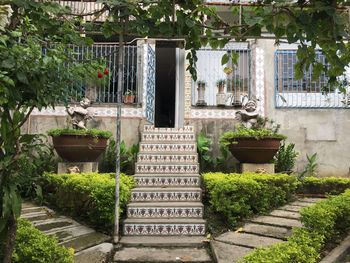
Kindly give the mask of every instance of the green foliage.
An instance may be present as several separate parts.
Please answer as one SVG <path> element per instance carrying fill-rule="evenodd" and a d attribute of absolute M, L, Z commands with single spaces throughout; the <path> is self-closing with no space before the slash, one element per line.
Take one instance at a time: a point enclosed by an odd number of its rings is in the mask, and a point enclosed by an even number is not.
<path fill-rule="evenodd" d="M 267 138 L 286 139 L 286 136 L 285 136 L 281 134 L 275 133 L 271 130 L 267 128 L 249 129 L 242 126 L 239 126 L 236 131 L 228 131 L 223 134 L 220 138 L 220 144 L 225 145 L 227 145 L 234 144 L 236 139 L 241 138 L 253 138 L 258 140 Z"/>
<path fill-rule="evenodd" d="M 44 179 L 42 183 L 42 187 L 44 192 L 44 198 L 50 203 L 56 206 L 67 213 L 76 216 L 81 217 L 94 226 L 107 232 L 111 232 L 114 220 L 115 183 L 114 174 L 104 174 L 88 173 L 86 174 L 44 174 Z M 122 174 L 120 178 L 120 211 L 123 212 L 130 197 L 131 189 L 134 185 L 134 181 L 132 177 L 126 176 Z"/>
<path fill-rule="evenodd" d="M 282 263 L 308 263 L 319 262 L 321 249 L 327 244 L 335 241 L 350 230 L 350 190 L 338 196 L 334 196 L 316 203 L 316 204 L 309 207 L 306 207 L 301 210 L 301 221 L 305 228 L 294 229 L 293 233 L 286 242 L 282 242 L 269 247 L 256 249 L 241 260 L 240 263 L 261 263 L 265 262 Z"/>
<path fill-rule="evenodd" d="M 327 177 L 323 178 L 314 177 L 310 176 L 312 177 L 305 177 L 302 181 L 302 182 L 298 191 L 301 193 L 306 194 L 331 194 L 333 195 L 343 193 L 346 189 L 350 188 L 350 179 L 348 178 Z"/>
<path fill-rule="evenodd" d="M 69 135 L 86 136 L 90 136 L 98 138 L 98 137 L 103 138 L 110 138 L 112 135 L 113 134 L 109 131 L 94 129 L 86 129 L 88 130 L 82 129 L 75 129 L 65 128 L 63 129 L 52 129 L 48 131 L 48 135 L 53 136 L 51 137 L 56 137 L 64 135 Z"/>
<path fill-rule="evenodd" d="M 17 233 L 15 248 L 13 255 L 13 262 L 22 263 L 46 263 L 50 262 L 61 263 L 74 263 L 74 252 L 72 249 L 68 249 L 58 244 L 57 240 L 54 237 L 46 235 L 39 230 L 34 227 L 30 222 L 24 219 L 19 219 Z"/>
<path fill-rule="evenodd" d="M 232 225 L 236 224 L 238 220 L 241 220 L 255 214 L 266 212 L 275 207 L 282 205 L 292 198 L 299 184 L 295 178 L 284 174 L 277 174 L 273 175 L 249 173 L 241 174 L 207 173 L 202 175 L 206 191 L 209 196 L 210 203 L 216 211 L 224 215 L 228 222 Z"/>
<path fill-rule="evenodd" d="M 307 163 L 305 169 L 298 175 L 299 179 L 303 180 L 305 177 L 312 176 L 316 176 L 317 174 L 317 166 L 318 168 L 317 159 L 317 153 L 313 153 L 315 154 L 311 155 L 312 156 L 306 155 L 307 159 Z"/>
<path fill-rule="evenodd" d="M 211 167 L 213 163 L 210 152 L 211 152 L 211 150 L 212 140 L 204 135 L 203 133 L 200 133 L 197 138 L 197 149 L 199 160 L 200 167 L 201 171 L 207 171 L 209 167 Z"/>
<path fill-rule="evenodd" d="M 137 155 L 139 151 L 139 144 L 134 144 L 129 148 L 127 148 L 125 143 L 123 140 L 120 144 L 120 168 L 121 172 L 132 175 L 134 174 L 136 159 L 137 161 Z M 116 169 L 116 143 L 114 139 L 110 139 L 109 144 L 107 148 L 102 157 L 101 163 L 99 165 L 99 170 L 102 172 L 114 172 Z"/>
<path fill-rule="evenodd" d="M 309 232 L 302 229 L 294 229 L 292 236 L 285 242 L 278 243 L 269 247 L 255 249 L 241 260 L 240 259 L 239 263 L 264 263 L 268 262 L 275 263 L 317 263 L 320 257 L 319 252 L 320 247 L 322 243 L 322 237 L 315 235 L 310 235 Z"/>
<path fill-rule="evenodd" d="M 296 144 L 292 143 L 288 144 L 284 141 L 283 142 L 280 146 L 279 150 L 274 158 L 275 167 L 275 171 L 278 173 L 284 173 L 291 174 L 293 171 L 295 165 L 296 159 L 298 156 L 298 152 L 296 152 L 294 148 Z"/>

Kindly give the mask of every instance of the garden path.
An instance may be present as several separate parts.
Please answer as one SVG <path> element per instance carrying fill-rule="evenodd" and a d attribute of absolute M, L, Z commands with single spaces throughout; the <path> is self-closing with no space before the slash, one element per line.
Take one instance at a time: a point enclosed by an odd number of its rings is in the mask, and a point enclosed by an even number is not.
<path fill-rule="evenodd" d="M 275 243 L 284 241 L 291 233 L 292 227 L 301 227 L 302 225 L 299 219 L 300 215 L 299 211 L 304 207 L 309 206 L 323 199 L 313 198 L 302 198 L 279 208 L 266 215 L 256 217 L 250 220 L 236 231 L 229 231 L 215 238 L 211 242 L 211 246 L 214 257 L 217 263 L 234 263 L 249 253 L 255 248 L 269 246 Z"/>
<path fill-rule="evenodd" d="M 54 211 L 44 206 L 39 206 L 29 202 L 23 202 L 22 207 L 21 217 L 32 222 L 34 226 L 48 235 L 52 235 L 57 237 L 59 244 L 73 248 L 75 252 L 74 263 L 95 263 L 106 262 L 106 258 L 111 254 L 113 247 L 112 243 L 107 243 L 110 241 L 110 237 L 104 234 L 97 232 L 93 229 L 81 224 L 70 218 L 65 216 L 59 215 Z"/>

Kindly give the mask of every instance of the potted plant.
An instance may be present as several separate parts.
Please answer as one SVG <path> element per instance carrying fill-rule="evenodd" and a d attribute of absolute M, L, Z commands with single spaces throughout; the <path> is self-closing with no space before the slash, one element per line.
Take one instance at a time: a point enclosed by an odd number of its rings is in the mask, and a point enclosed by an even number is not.
<path fill-rule="evenodd" d="M 286 136 L 278 133 L 279 125 L 267 127 L 267 123 L 271 124 L 274 123 L 266 118 L 261 118 L 260 116 L 255 124 L 248 128 L 243 125 L 239 125 L 235 131 L 230 131 L 226 132 L 222 135 L 220 139 L 220 143 L 228 147 L 230 151 L 235 158 L 242 163 L 269 163 L 273 158 L 279 149 L 281 140 L 286 139 Z"/>
<path fill-rule="evenodd" d="M 205 106 L 208 104 L 205 101 L 205 88 L 206 84 L 205 82 L 200 80 L 201 81 L 197 81 L 197 83 L 198 89 L 197 87 L 198 95 L 198 100 L 196 104 L 198 106 Z"/>
<path fill-rule="evenodd" d="M 225 86 L 226 82 L 226 79 L 219 79 L 216 83 L 216 84 L 218 88 L 218 93 L 220 94 L 224 93 Z"/>
<path fill-rule="evenodd" d="M 92 115 L 87 109 L 91 102 L 85 98 L 80 102 L 80 106 L 68 107 L 67 111 L 71 119 L 73 128 L 55 129 L 50 130 L 48 133 L 52 138 L 54 147 L 59 156 L 66 161 L 71 162 L 95 162 L 104 151 L 107 145 L 107 141 L 112 135 L 111 131 L 106 131 L 95 129 L 87 129 L 86 124 L 87 120 L 91 119 Z"/>
<path fill-rule="evenodd" d="M 126 104 L 130 104 L 134 103 L 135 99 L 135 92 L 133 90 L 129 89 L 124 93 L 123 98 L 123 102 Z"/>

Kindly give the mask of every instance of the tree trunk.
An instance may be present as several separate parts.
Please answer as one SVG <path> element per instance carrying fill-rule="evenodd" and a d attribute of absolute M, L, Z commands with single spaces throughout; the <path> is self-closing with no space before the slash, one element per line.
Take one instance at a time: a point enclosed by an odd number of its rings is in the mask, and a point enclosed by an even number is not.
<path fill-rule="evenodd" d="M 4 255 L 3 263 L 11 263 L 12 259 L 12 256 L 15 244 L 17 227 L 17 221 L 15 215 L 12 213 L 11 217 L 8 219 L 7 226 L 7 230 Z"/>
<path fill-rule="evenodd" d="M 116 163 L 115 186 L 115 211 L 114 232 L 113 239 L 114 243 L 119 243 L 119 206 L 120 176 L 120 152 L 121 130 L 121 101 L 123 88 L 124 68 L 124 48 L 123 29 L 119 35 L 119 41 L 118 76 L 117 99 L 117 112 L 116 135 Z M 121 21 L 122 25 L 125 21 Z"/>

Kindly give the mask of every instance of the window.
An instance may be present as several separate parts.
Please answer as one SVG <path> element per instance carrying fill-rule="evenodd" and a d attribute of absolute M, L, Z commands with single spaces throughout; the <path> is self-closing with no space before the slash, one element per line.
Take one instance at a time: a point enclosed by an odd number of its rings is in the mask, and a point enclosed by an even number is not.
<path fill-rule="evenodd" d="M 296 80 L 294 76 L 294 67 L 297 61 L 296 50 L 277 50 L 275 53 L 275 104 L 277 108 L 339 108 L 348 106 L 344 102 L 344 94 L 339 94 L 338 90 L 330 91 L 327 93 L 323 92 L 325 87 L 327 86 L 328 80 L 327 76 L 323 73 L 316 79 L 313 78 L 312 69 L 311 65 L 308 70 L 305 71 L 302 79 Z M 316 59 L 325 65 L 327 61 L 321 51 L 316 51 Z"/>
<path fill-rule="evenodd" d="M 250 79 L 251 55 L 250 50 L 247 43 L 229 43 L 225 48 L 219 49 L 203 48 L 197 51 L 198 60 L 196 64 L 197 72 L 197 81 L 192 83 L 192 105 L 197 105 L 218 106 L 216 105 L 229 106 L 235 105 L 241 103 L 243 97 L 250 95 L 251 77 Z M 230 54 L 234 52 L 238 55 L 237 65 L 233 65 L 230 60 L 224 67 L 221 63 L 222 56 L 225 54 Z M 205 89 L 203 94 L 198 90 L 198 82 L 205 82 Z M 220 91 L 217 84 L 220 80 L 225 83 L 224 89 Z M 220 93 L 220 103 L 218 103 L 218 93 Z M 225 67 L 233 70 L 225 71 Z M 199 100 L 201 103 L 197 104 Z"/>

